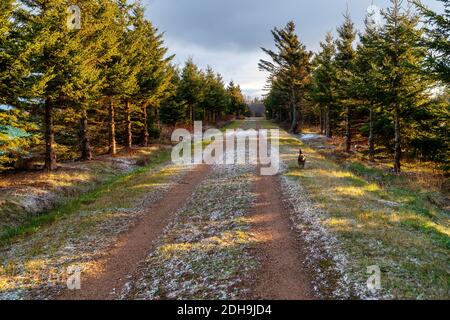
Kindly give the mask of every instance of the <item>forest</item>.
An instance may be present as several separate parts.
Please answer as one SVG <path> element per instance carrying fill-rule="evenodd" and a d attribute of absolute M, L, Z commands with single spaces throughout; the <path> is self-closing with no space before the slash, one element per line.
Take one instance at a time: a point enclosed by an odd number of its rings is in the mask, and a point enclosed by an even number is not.
<path fill-rule="evenodd" d="M 57 161 L 90 160 L 96 154 L 116 154 L 118 149 L 131 150 L 133 145 L 147 146 L 151 139 L 159 139 L 162 125 L 172 126 L 183 125 L 189 126 L 195 119 L 215 124 L 230 115 L 238 117 L 246 112 L 246 104 L 239 86 L 234 83 L 224 84 L 222 76 L 209 67 L 204 71 L 199 69 L 191 58 L 181 68 L 175 65 L 164 44 L 163 34 L 145 17 L 144 7 L 138 2 L 130 4 L 123 0 L 90 0 L 78 1 L 74 12 L 70 12 L 72 2 L 64 0 L 27 0 L 19 1 L 7 0 L 1 2 L 0 77 L 0 170 L 40 168 L 39 163 L 44 162 L 44 171 L 51 171 L 57 168 Z"/>
<path fill-rule="evenodd" d="M 375 11 L 369 12 L 364 22 L 364 30 L 356 30 L 349 12 L 344 14 L 344 21 L 337 29 L 337 38 L 330 32 L 320 44 L 321 51 L 314 54 L 308 50 L 296 34 L 294 22 L 290 22 L 282 29 L 274 28 L 273 33 L 277 51 L 263 49 L 271 59 L 260 61 L 260 69 L 269 72 L 268 93 L 265 102 L 270 118 L 286 123 L 292 133 L 301 132 L 304 125 L 319 125 L 321 133 L 328 137 L 341 136 L 345 138 L 344 147 L 346 153 L 354 151 L 362 137 L 367 146 L 366 159 L 372 162 L 379 158 L 392 158 L 393 172 L 400 173 L 402 159 L 422 161 L 434 161 L 441 164 L 445 170 L 449 170 L 449 138 L 450 94 L 449 90 L 450 76 L 450 54 L 449 31 L 450 3 L 446 0 L 441 0 L 445 8 L 445 14 L 437 14 L 417 1 L 412 3 L 396 0 L 377 17 Z"/>

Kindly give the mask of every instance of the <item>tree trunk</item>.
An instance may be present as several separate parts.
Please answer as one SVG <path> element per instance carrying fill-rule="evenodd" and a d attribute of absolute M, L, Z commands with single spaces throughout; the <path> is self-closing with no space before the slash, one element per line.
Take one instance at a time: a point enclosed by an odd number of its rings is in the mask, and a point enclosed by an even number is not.
<path fill-rule="evenodd" d="M 194 112 L 194 108 L 192 104 L 190 104 L 189 107 L 189 118 L 191 123 L 194 123 L 195 119 Z"/>
<path fill-rule="evenodd" d="M 157 129 L 160 130 L 162 129 L 162 127 L 160 119 L 160 109 L 157 107 L 155 107 L 155 118 Z"/>
<path fill-rule="evenodd" d="M 129 101 L 127 99 L 126 104 L 126 147 L 129 151 L 132 147 L 132 131 L 131 112 L 131 106 Z"/>
<path fill-rule="evenodd" d="M 331 119 L 331 115 L 330 108 L 328 105 L 326 108 L 326 116 L 325 114 L 326 120 L 326 134 L 327 138 L 332 138 L 332 132 Z"/>
<path fill-rule="evenodd" d="M 395 140 L 394 161 L 394 170 L 397 174 L 401 172 L 401 159 L 402 155 L 401 144 L 401 132 L 400 119 L 398 107 L 395 110 L 395 120 L 394 118 L 395 124 Z"/>
<path fill-rule="evenodd" d="M 146 148 L 148 145 L 149 140 L 148 125 L 148 112 L 147 107 L 148 109 L 148 104 L 144 102 L 142 110 L 143 112 L 143 134 L 142 138 L 143 140 L 143 144 Z"/>
<path fill-rule="evenodd" d="M 320 120 L 319 118 L 320 126 L 320 134 L 323 135 L 325 130 L 324 108 L 321 105 L 320 110 Z"/>
<path fill-rule="evenodd" d="M 346 129 L 345 135 L 346 147 L 346 151 L 348 154 L 351 150 L 352 138 L 351 133 L 350 114 L 350 107 L 346 107 L 345 117 Z"/>
<path fill-rule="evenodd" d="M 369 130 L 369 161 L 371 162 L 375 162 L 375 145 L 373 127 L 373 117 L 374 109 L 372 105 L 370 107 Z"/>
<path fill-rule="evenodd" d="M 115 129 L 115 111 L 113 101 L 111 98 L 109 105 L 109 151 L 108 151 L 110 155 L 115 155 L 116 153 L 116 148 Z"/>
<path fill-rule="evenodd" d="M 302 110 L 297 110 L 297 120 L 296 133 L 300 133 L 300 135 L 303 131 L 303 122 L 304 124 L 303 114 Z"/>
<path fill-rule="evenodd" d="M 291 89 L 291 98 L 292 116 L 292 121 L 291 125 L 290 132 L 294 134 L 297 134 L 297 110 L 295 93 L 294 89 Z"/>
<path fill-rule="evenodd" d="M 297 110 L 297 122 L 296 133 L 302 133 L 303 131 L 303 123 L 305 122 L 303 118 L 303 111 L 300 106 Z"/>
<path fill-rule="evenodd" d="M 56 155 L 54 149 L 54 139 L 53 116 L 53 108 L 50 102 L 47 99 L 45 102 L 45 112 L 44 116 L 45 132 L 45 144 L 46 148 L 45 153 L 45 158 L 44 171 L 49 172 L 53 171 L 57 168 Z"/>
<path fill-rule="evenodd" d="M 82 115 L 80 121 L 80 138 L 81 160 L 83 161 L 87 161 L 92 160 L 92 156 L 88 132 L 88 123 L 87 110 L 83 108 L 82 113 Z"/>

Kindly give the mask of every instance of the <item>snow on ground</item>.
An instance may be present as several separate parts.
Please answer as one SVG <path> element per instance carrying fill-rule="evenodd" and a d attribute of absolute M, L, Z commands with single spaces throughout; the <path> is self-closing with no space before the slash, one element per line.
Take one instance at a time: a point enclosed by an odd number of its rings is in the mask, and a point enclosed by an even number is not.
<path fill-rule="evenodd" d="M 123 190 L 113 190 L 96 200 L 102 203 L 100 207 L 96 204 L 86 204 L 80 212 L 75 212 L 40 230 L 36 233 L 11 245 L 0 248 L 0 300 L 7 299 L 50 299 L 58 295 L 66 284 L 68 266 L 78 266 L 84 271 L 96 271 L 96 261 L 101 260 L 120 235 L 130 229 L 142 218 L 149 206 L 163 197 L 172 186 L 180 181 L 190 168 L 169 165 L 147 173 L 159 177 L 158 183 L 154 183 L 145 188 L 142 192 L 132 195 L 118 206 L 111 197 L 120 197 L 111 193 L 118 192 L 123 194 Z M 150 177 L 147 181 L 151 183 Z"/>
<path fill-rule="evenodd" d="M 313 133 L 309 133 L 305 134 L 301 134 L 300 136 L 300 139 L 306 141 L 320 139 L 325 139 L 327 138 L 322 135 Z"/>
<path fill-rule="evenodd" d="M 214 166 L 211 173 L 197 188 L 185 207 L 180 209 L 174 222 L 170 224 L 140 269 L 136 280 L 126 285 L 122 293 L 122 298 L 131 299 L 236 299 L 246 294 L 244 283 L 250 280 L 246 278 L 257 263 L 250 254 L 252 239 L 245 217 L 254 199 L 251 189 L 253 170 L 253 166 L 221 166 Z"/>
<path fill-rule="evenodd" d="M 249 278 L 251 271 L 257 269 L 257 262 L 250 252 L 255 240 L 250 231 L 250 225 L 246 218 L 256 198 L 251 189 L 253 184 L 256 165 L 213 165 L 210 173 L 200 185 L 196 188 L 184 207 L 179 210 L 175 219 L 167 228 L 133 278 L 122 290 L 121 299 L 236 299 L 244 297 L 249 291 L 247 283 L 252 282 Z"/>
<path fill-rule="evenodd" d="M 307 245 L 306 250 L 307 254 L 306 263 L 313 271 L 315 293 L 320 297 L 326 298 L 343 299 L 359 298 L 360 299 L 371 299 L 382 298 L 370 294 L 367 289 L 361 282 L 357 282 L 347 271 L 350 270 L 351 258 L 346 253 L 336 236 L 327 229 L 324 222 L 327 218 L 328 214 L 319 208 L 310 198 L 307 191 L 297 179 L 285 175 L 289 168 L 289 163 L 297 148 L 287 145 L 281 148 L 282 158 L 282 171 L 281 180 L 283 193 L 291 214 L 291 219 L 296 230 Z M 286 132 L 282 132 L 281 135 L 289 136 Z"/>

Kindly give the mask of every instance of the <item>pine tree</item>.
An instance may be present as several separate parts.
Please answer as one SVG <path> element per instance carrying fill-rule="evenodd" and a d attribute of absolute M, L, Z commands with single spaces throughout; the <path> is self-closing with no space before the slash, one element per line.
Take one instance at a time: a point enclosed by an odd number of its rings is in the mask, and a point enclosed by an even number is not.
<path fill-rule="evenodd" d="M 426 28 L 426 36 L 423 41 L 429 50 L 429 55 L 427 60 L 429 68 L 429 70 L 437 76 L 443 83 L 448 85 L 450 82 L 450 0 L 438 0 L 444 3 L 444 14 L 439 14 L 429 9 L 418 0 L 413 1 L 421 13 L 425 18 L 425 22 L 428 24 Z"/>
<path fill-rule="evenodd" d="M 92 159 L 92 152 L 90 144 L 89 129 L 89 119 L 88 115 L 90 111 L 94 111 L 100 99 L 105 79 L 102 78 L 101 66 L 111 57 L 111 51 L 105 50 L 104 45 L 108 40 L 108 16 L 112 14 L 112 6 L 109 0 L 99 0 L 97 1 L 86 0 L 77 2 L 82 12 L 81 21 L 82 25 L 81 29 L 76 31 L 76 41 L 78 41 L 78 49 L 72 60 L 73 68 L 73 76 L 68 97 L 71 101 L 70 102 L 75 109 L 79 120 L 79 133 L 80 159 L 86 161 Z"/>
<path fill-rule="evenodd" d="M 0 170 L 9 169 L 13 169 L 20 157 L 25 157 L 32 146 L 39 143 L 39 139 L 31 133 L 38 129 L 31 120 L 27 113 L 18 108 L 20 104 L 17 98 L 21 95 L 20 84 L 26 72 L 26 65 L 21 61 L 23 56 L 21 48 L 25 45 L 18 26 L 15 22 L 14 24 L 15 13 L 17 9 L 15 1 L 9 0 L 5 0 L 0 3 Z"/>
<path fill-rule="evenodd" d="M 219 74 L 216 74 L 212 68 L 208 66 L 205 73 L 203 89 L 203 95 L 201 105 L 204 111 L 203 119 L 210 119 L 214 124 L 225 111 L 227 106 L 228 100 L 227 94 L 225 88 L 222 78 Z M 209 113 L 209 117 L 205 116 Z"/>
<path fill-rule="evenodd" d="M 332 113 L 336 105 L 336 81 L 334 59 L 336 53 L 336 49 L 333 37 L 331 33 L 327 33 L 325 41 L 320 43 L 321 50 L 315 58 L 314 63 L 316 68 L 313 73 L 313 84 L 311 92 L 312 99 L 321 105 L 325 110 L 324 124 L 325 128 L 325 133 L 328 138 L 332 138 L 333 117 Z"/>
<path fill-rule="evenodd" d="M 143 116 L 142 123 L 142 139 L 144 146 L 148 146 L 148 140 L 149 136 L 148 129 L 148 111 L 149 105 L 155 112 L 155 118 L 158 118 L 158 109 L 161 102 L 173 93 L 171 85 L 171 81 L 174 74 L 170 63 L 174 56 L 166 56 L 168 51 L 164 44 L 162 34 L 158 34 L 158 31 L 150 22 L 145 19 L 143 6 L 137 5 L 134 9 L 133 29 L 134 37 L 133 41 L 140 44 L 137 57 L 141 63 L 137 77 L 139 89 L 133 98 L 141 107 L 141 111 Z"/>
<path fill-rule="evenodd" d="M 381 107 L 382 103 L 379 99 L 381 95 L 379 84 L 381 76 L 379 70 L 383 58 L 378 51 L 380 44 L 380 32 L 372 13 L 367 16 L 365 20 L 365 30 L 360 36 L 360 42 L 357 49 L 357 56 L 355 64 L 355 78 L 354 89 L 361 104 L 367 106 L 369 110 L 369 161 L 375 162 L 375 144 L 374 123 L 375 111 L 376 107 Z"/>
<path fill-rule="evenodd" d="M 50 0 L 46 1 L 32 0 L 22 0 L 23 8 L 17 18 L 18 23 L 23 24 L 22 37 L 27 41 L 27 46 L 21 54 L 26 56 L 30 71 L 25 84 L 26 91 L 24 95 L 27 99 L 29 108 L 34 112 L 41 115 L 44 119 L 43 123 L 45 142 L 45 171 L 53 171 L 56 167 L 56 160 L 54 130 L 54 112 L 66 102 L 72 79 L 72 60 L 78 49 L 74 34 L 67 26 L 67 2 L 60 0 Z"/>
<path fill-rule="evenodd" d="M 394 171 L 398 173 L 401 171 L 401 165 L 403 141 L 402 140 L 403 122 L 411 116 L 414 112 L 422 107 L 429 102 L 429 96 L 427 92 L 429 88 L 429 81 L 419 72 L 420 68 L 424 61 L 426 53 L 424 49 L 419 46 L 417 39 L 421 38 L 423 32 L 418 26 L 419 19 L 407 12 L 403 12 L 401 8 L 402 4 L 402 0 L 391 0 L 391 7 L 382 13 L 386 22 L 381 29 L 379 53 L 383 58 L 381 68 L 380 86 L 383 91 L 383 104 L 393 119 L 395 135 L 394 140 Z"/>
<path fill-rule="evenodd" d="M 102 90 L 102 94 L 105 98 L 108 108 L 108 154 L 115 155 L 117 151 L 116 140 L 116 111 L 118 103 L 125 101 L 125 110 L 128 121 L 129 104 L 131 97 L 135 91 L 137 86 L 136 70 L 133 70 L 127 55 L 130 49 L 126 45 L 126 39 L 128 28 L 129 18 L 128 14 L 129 6 L 122 0 L 117 3 L 112 3 L 111 12 L 107 17 L 108 31 L 107 37 L 104 42 L 104 50 L 110 53 L 110 58 L 102 66 L 102 75 L 105 85 Z M 129 128 L 127 123 L 127 142 L 131 140 L 129 133 Z"/>
<path fill-rule="evenodd" d="M 279 90 L 276 81 L 272 81 L 271 87 L 269 92 L 264 99 L 264 103 L 265 107 L 271 118 L 276 120 L 280 123 L 282 123 L 288 118 L 284 115 L 288 114 L 290 109 L 289 104 L 289 98 L 287 94 L 283 90 Z"/>
<path fill-rule="evenodd" d="M 270 72 L 270 82 L 276 78 L 277 86 L 286 92 L 289 97 L 291 108 L 291 127 L 290 132 L 297 133 L 299 125 L 298 108 L 301 101 L 305 99 L 306 94 L 311 81 L 311 74 L 312 68 L 311 61 L 312 53 L 307 51 L 305 46 L 301 43 L 295 32 L 296 25 L 292 20 L 282 29 L 275 28 L 272 32 L 278 52 L 262 48 L 262 49 L 271 59 L 271 61 L 261 60 L 259 64 L 260 70 Z"/>
<path fill-rule="evenodd" d="M 11 0 L 3 0 L 0 5 L 0 104 L 10 103 L 17 95 L 17 86 L 16 82 L 19 76 L 17 73 L 17 61 L 15 61 L 14 57 L 17 53 L 17 46 L 21 39 L 18 34 L 12 21 L 15 1 Z"/>
<path fill-rule="evenodd" d="M 187 119 L 191 122 L 195 121 L 196 112 L 195 108 L 200 102 L 203 98 L 203 92 L 202 87 L 203 75 L 190 57 L 186 63 L 182 71 L 180 85 L 179 89 L 179 93 L 181 97 L 185 102 L 187 106 Z"/>
<path fill-rule="evenodd" d="M 184 101 L 180 92 L 181 74 L 180 70 L 174 66 L 170 67 L 172 75 L 170 83 L 167 89 L 167 97 L 161 101 L 160 114 L 160 119 L 163 123 L 171 126 L 175 126 L 179 122 L 185 119 Z"/>
<path fill-rule="evenodd" d="M 353 45 L 356 38 L 356 32 L 352 21 L 348 12 L 344 16 L 344 22 L 337 30 L 338 34 L 338 38 L 336 42 L 337 53 L 336 54 L 335 60 L 337 83 L 337 96 L 339 104 L 344 110 L 345 124 L 346 152 L 350 152 L 351 148 L 352 140 L 351 112 L 354 105 L 353 96 L 354 96 L 351 90 L 353 77 L 353 71 L 356 55 Z"/>
<path fill-rule="evenodd" d="M 229 97 L 229 104 L 227 112 L 227 114 L 233 114 L 238 118 L 243 114 L 244 114 L 246 106 L 245 99 L 242 93 L 240 86 L 235 84 L 232 80 L 228 85 L 227 89 L 227 93 Z"/>

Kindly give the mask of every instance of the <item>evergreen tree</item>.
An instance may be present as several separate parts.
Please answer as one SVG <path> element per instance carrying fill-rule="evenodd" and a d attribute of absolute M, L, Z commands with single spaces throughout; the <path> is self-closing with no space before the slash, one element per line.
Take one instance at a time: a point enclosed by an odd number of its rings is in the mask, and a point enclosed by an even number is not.
<path fill-rule="evenodd" d="M 443 83 L 448 85 L 450 82 L 450 0 L 438 0 L 444 3 L 444 14 L 439 14 L 429 9 L 417 0 L 413 0 L 422 15 L 424 16 L 427 24 L 426 31 L 426 36 L 424 39 L 425 44 L 429 50 L 429 55 L 427 60 L 429 68 Z"/>
<path fill-rule="evenodd" d="M 124 0 L 117 3 L 112 3 L 111 12 L 107 17 L 108 29 L 109 31 L 104 43 L 104 50 L 110 53 L 110 58 L 102 66 L 102 76 L 105 80 L 105 85 L 103 88 L 102 93 L 108 106 L 108 154 L 115 155 L 117 151 L 116 142 L 116 110 L 117 104 L 125 100 L 126 104 L 127 121 L 130 110 L 130 98 L 136 89 L 137 85 L 136 71 L 132 69 L 128 55 L 131 49 L 126 46 L 127 27 L 129 22 L 128 11 L 129 8 Z M 127 141 L 132 140 L 127 129 Z"/>
<path fill-rule="evenodd" d="M 174 56 L 166 57 L 168 49 L 164 47 L 164 42 L 162 36 L 152 24 L 145 19 L 143 6 L 137 5 L 134 9 L 134 17 L 133 21 L 135 38 L 134 40 L 140 44 L 137 58 L 140 60 L 141 64 L 137 77 L 139 88 L 134 98 L 141 107 L 142 116 L 142 139 L 144 146 L 148 146 L 148 140 L 149 136 L 148 129 L 148 107 L 155 111 L 155 118 L 158 118 L 158 108 L 162 100 L 172 94 L 171 80 L 174 75 L 173 70 L 170 63 Z"/>
<path fill-rule="evenodd" d="M 352 21 L 348 12 L 344 16 L 344 22 L 337 30 L 338 34 L 338 38 L 336 42 L 336 46 L 337 50 L 335 60 L 337 84 L 337 96 L 339 107 L 344 108 L 345 125 L 346 151 L 350 153 L 352 142 L 352 137 L 351 116 L 352 108 L 355 104 L 353 98 L 354 96 L 352 90 L 353 72 L 356 55 L 353 45 L 356 38 L 356 32 Z"/>
<path fill-rule="evenodd" d="M 43 121 L 45 144 L 45 170 L 50 171 L 56 169 L 56 161 L 54 131 L 54 112 L 66 102 L 72 79 L 72 60 L 78 49 L 78 44 L 74 36 L 74 32 L 67 27 L 67 9 L 66 2 L 62 0 L 50 0 L 46 1 L 32 0 L 22 0 L 22 9 L 17 17 L 18 23 L 26 26 L 21 30 L 23 39 L 26 39 L 26 47 L 21 55 L 26 55 L 29 66 L 29 73 L 25 80 L 26 91 L 24 95 L 27 99 L 29 109 L 43 117 Z"/>
<path fill-rule="evenodd" d="M 204 83 L 203 88 L 203 96 L 201 104 L 203 108 L 204 112 L 203 118 L 211 121 L 215 123 L 221 116 L 225 112 L 228 103 L 228 99 L 224 84 L 221 75 L 215 73 L 212 68 L 208 66 L 205 73 Z"/>
<path fill-rule="evenodd" d="M 22 42 L 16 27 L 13 22 L 13 14 L 15 7 L 15 0 L 3 0 L 0 5 L 0 104 L 11 103 L 17 95 L 17 82 L 20 78 L 20 60 L 15 58 L 18 53 L 18 46 Z"/>
<path fill-rule="evenodd" d="M 272 81 L 272 84 L 269 93 L 265 96 L 264 100 L 264 104 L 269 115 L 271 119 L 274 119 L 281 123 L 288 119 L 285 115 L 288 114 L 290 109 L 289 104 L 289 98 L 287 94 L 283 90 L 279 90 L 277 86 L 276 81 Z"/>
<path fill-rule="evenodd" d="M 235 84 L 232 80 L 227 87 L 227 91 L 229 98 L 229 104 L 227 112 L 227 114 L 233 114 L 238 118 L 245 113 L 246 106 L 245 99 L 242 93 L 240 86 Z"/>
<path fill-rule="evenodd" d="M 295 32 L 295 24 L 292 20 L 282 29 L 275 28 L 272 32 L 277 50 L 277 52 L 262 48 L 262 49 L 271 59 L 271 61 L 261 60 L 259 64 L 260 70 L 266 71 L 270 73 L 270 81 L 273 86 L 275 76 L 277 85 L 280 89 L 286 92 L 289 97 L 291 108 L 291 133 L 297 133 L 299 124 L 298 111 L 299 103 L 304 99 L 310 84 L 312 67 L 311 62 L 312 53 L 307 51 L 305 46 L 301 43 Z"/>
<path fill-rule="evenodd" d="M 161 102 L 160 115 L 160 119 L 162 123 L 174 126 L 179 122 L 186 118 L 185 117 L 184 102 L 181 95 L 180 90 L 181 75 L 179 69 L 175 67 L 171 66 L 171 71 L 172 75 L 170 83 L 167 90 L 168 96 Z"/>
<path fill-rule="evenodd" d="M 386 21 L 380 32 L 380 40 L 379 53 L 383 59 L 382 59 L 380 83 L 379 84 L 383 91 L 382 99 L 383 104 L 393 119 L 395 135 L 394 138 L 394 169 L 397 173 L 401 171 L 401 163 L 403 142 L 402 139 L 402 131 L 407 130 L 403 126 L 403 122 L 411 117 L 416 111 L 420 109 L 429 102 L 429 96 L 428 92 L 430 82 L 419 72 L 420 67 L 423 63 L 425 58 L 425 50 L 419 46 L 417 39 L 421 38 L 423 32 L 418 26 L 418 17 L 414 16 L 407 12 L 401 10 L 402 0 L 391 0 L 391 7 L 382 13 Z"/>
<path fill-rule="evenodd" d="M 195 122 L 196 110 L 196 106 L 202 101 L 203 97 L 203 92 L 202 87 L 203 75 L 190 57 L 186 63 L 182 71 L 181 76 L 179 91 L 180 96 L 185 102 L 187 106 L 187 119 L 191 122 Z"/>
<path fill-rule="evenodd" d="M 355 78 L 354 89 L 357 94 L 355 98 L 359 100 L 361 104 L 367 106 L 369 110 L 369 161 L 375 162 L 375 142 L 374 123 L 375 111 L 377 107 L 381 109 L 382 103 L 379 98 L 382 94 L 378 85 L 380 82 L 380 66 L 382 62 L 382 57 L 378 51 L 380 44 L 380 32 L 372 13 L 367 16 L 365 20 L 365 30 L 360 36 L 360 42 L 357 49 L 357 56 L 355 64 Z"/>
<path fill-rule="evenodd" d="M 107 0 L 99 0 L 95 1 L 87 0 L 77 2 L 82 12 L 82 28 L 76 32 L 76 40 L 78 44 L 77 54 L 72 58 L 73 70 L 73 78 L 68 96 L 73 106 L 76 110 L 79 123 L 79 133 L 80 159 L 85 161 L 92 159 L 92 152 L 90 144 L 89 129 L 89 112 L 97 109 L 97 103 L 101 98 L 101 93 L 105 83 L 102 77 L 101 66 L 107 62 L 111 57 L 111 50 L 105 50 L 105 44 L 108 40 L 109 24 L 108 16 L 112 14 L 113 5 Z"/>
<path fill-rule="evenodd" d="M 330 138 L 332 137 L 333 119 L 334 117 L 332 113 L 334 111 L 336 104 L 336 83 L 334 59 L 336 53 L 336 49 L 333 37 L 331 33 L 327 33 L 325 41 L 320 43 L 321 50 L 314 60 L 315 68 L 313 75 L 313 84 L 311 94 L 313 100 L 321 105 L 325 110 L 325 130 L 326 136 Z"/>

